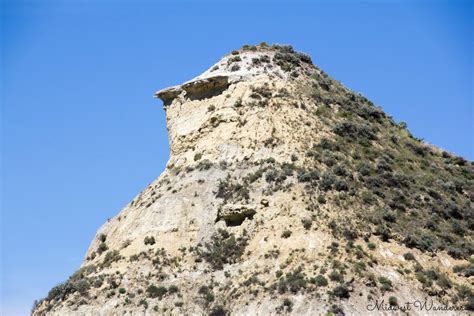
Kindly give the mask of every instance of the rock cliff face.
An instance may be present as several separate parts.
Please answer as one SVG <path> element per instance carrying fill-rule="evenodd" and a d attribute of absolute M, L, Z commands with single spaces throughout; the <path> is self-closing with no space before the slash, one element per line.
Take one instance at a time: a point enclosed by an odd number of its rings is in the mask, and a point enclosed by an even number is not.
<path fill-rule="evenodd" d="M 443 313 L 460 314 L 474 308 L 472 289 L 474 262 L 467 259 L 474 253 L 472 244 L 474 185 L 473 163 L 423 143 L 412 136 L 403 124 L 398 124 L 364 97 L 347 89 L 313 65 L 310 56 L 296 52 L 291 47 L 262 45 L 246 47 L 227 55 L 200 76 L 186 83 L 156 92 L 166 110 L 171 155 L 165 171 L 117 215 L 100 228 L 87 253 L 81 268 L 66 282 L 55 287 L 34 309 L 34 315 L 205 315 L 273 315 L 277 314 L 316 315 L 328 313 L 354 315 L 383 313 L 373 305 L 384 303 L 384 308 L 402 307 L 417 300 L 465 309 Z M 426 314 L 412 305 L 410 314 Z"/>

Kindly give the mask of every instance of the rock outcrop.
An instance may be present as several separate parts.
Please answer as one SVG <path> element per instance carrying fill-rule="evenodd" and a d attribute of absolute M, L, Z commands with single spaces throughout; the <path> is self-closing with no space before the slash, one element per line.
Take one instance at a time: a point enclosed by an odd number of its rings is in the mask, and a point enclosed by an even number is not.
<path fill-rule="evenodd" d="M 441 314 L 467 314 L 474 306 L 472 287 L 473 255 L 474 199 L 474 170 L 473 163 L 421 142 L 364 97 L 347 89 L 314 66 L 309 56 L 296 52 L 290 46 L 246 46 L 225 56 L 203 74 L 181 85 L 159 91 L 154 95 L 164 101 L 171 154 L 165 171 L 122 210 L 99 229 L 88 250 L 82 266 L 70 279 L 54 288 L 35 307 L 33 315 L 270 315 L 281 314 L 304 315 L 376 315 L 420 301 L 454 308 Z M 410 314 L 427 314 L 412 304 Z"/>
<path fill-rule="evenodd" d="M 224 220 L 227 226 L 235 226 L 242 225 L 243 221 L 247 219 L 252 220 L 256 212 L 256 207 L 251 205 L 233 204 L 226 204 L 219 210 L 218 214 L 217 221 Z"/>

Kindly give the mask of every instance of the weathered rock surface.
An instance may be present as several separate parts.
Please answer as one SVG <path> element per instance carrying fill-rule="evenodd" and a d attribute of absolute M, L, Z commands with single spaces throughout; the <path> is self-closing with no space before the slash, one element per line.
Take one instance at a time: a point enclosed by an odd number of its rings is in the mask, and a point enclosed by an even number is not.
<path fill-rule="evenodd" d="M 467 259 L 472 253 L 472 204 L 474 192 L 472 163 L 419 142 L 365 98 L 347 89 L 313 65 L 310 58 L 287 47 L 259 45 L 232 52 L 201 75 L 184 84 L 159 91 L 154 95 L 164 101 L 171 154 L 165 171 L 122 210 L 99 229 L 88 250 L 80 270 L 66 282 L 53 289 L 35 308 L 33 315 L 261 315 L 324 315 L 329 312 L 339 315 L 364 315 L 391 314 L 370 307 L 383 300 L 395 306 L 418 300 L 461 307 L 465 310 L 428 313 L 448 315 L 467 314 L 472 294 L 472 276 Z M 410 314 L 424 315 L 428 312 L 412 308 Z"/>
<path fill-rule="evenodd" d="M 256 212 L 256 207 L 252 205 L 232 204 L 226 204 L 219 210 L 217 220 L 224 220 L 227 226 L 237 226 L 242 224 L 245 219 L 252 220 Z"/>

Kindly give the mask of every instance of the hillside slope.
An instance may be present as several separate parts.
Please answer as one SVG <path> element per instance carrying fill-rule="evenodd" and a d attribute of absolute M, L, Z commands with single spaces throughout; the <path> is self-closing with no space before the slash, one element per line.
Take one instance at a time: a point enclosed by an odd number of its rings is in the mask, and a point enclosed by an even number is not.
<path fill-rule="evenodd" d="M 383 311 L 372 306 L 384 302 L 384 307 L 395 309 L 416 300 L 460 309 L 441 312 L 456 315 L 474 309 L 473 282 L 474 164 L 423 142 L 411 135 L 403 123 L 398 124 L 366 98 L 349 90 L 314 66 L 309 56 L 296 52 L 290 46 L 246 46 L 225 56 L 203 74 L 184 84 L 159 91 L 156 96 L 162 99 L 166 110 L 171 155 L 165 171 L 117 215 L 100 228 L 87 253 L 81 268 L 68 281 L 53 288 L 34 310 L 33 315 L 178 315 L 229 314 L 268 315 L 272 314 L 313 315 L 331 313 L 339 315 L 379 314 Z M 411 314 L 427 314 L 412 306 Z"/>

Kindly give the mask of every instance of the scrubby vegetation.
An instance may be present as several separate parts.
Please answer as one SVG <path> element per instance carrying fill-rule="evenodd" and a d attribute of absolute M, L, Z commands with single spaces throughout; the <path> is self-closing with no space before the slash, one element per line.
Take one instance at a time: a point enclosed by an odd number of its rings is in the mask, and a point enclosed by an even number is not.
<path fill-rule="evenodd" d="M 146 290 L 148 297 L 153 298 L 157 298 L 161 299 L 162 297 L 168 293 L 168 291 L 165 287 L 161 286 L 150 285 Z"/>
<path fill-rule="evenodd" d="M 313 191 L 317 198 L 323 192 L 348 192 L 349 196 L 361 196 L 354 202 L 360 205 L 361 213 L 363 222 L 370 222 L 373 226 L 373 232 L 384 241 L 388 241 L 395 237 L 409 247 L 428 252 L 443 250 L 456 259 L 469 258 L 474 252 L 472 237 L 474 211 L 472 205 L 474 198 L 474 165 L 445 152 L 440 153 L 413 137 L 406 129 L 406 124 L 397 124 L 380 109 L 375 107 L 369 100 L 346 89 L 339 83 L 331 79 L 320 70 L 313 73 L 314 87 L 312 96 L 319 107 L 328 107 L 329 115 L 321 118 L 333 127 L 334 138 L 324 138 L 310 147 L 305 155 L 313 161 L 313 165 L 307 163 L 304 171 L 299 174 L 298 181 L 312 184 L 307 187 L 310 195 Z M 345 161 L 344 166 L 338 165 L 336 161 Z"/>
<path fill-rule="evenodd" d="M 215 197 L 223 199 L 225 203 L 229 200 L 240 200 L 244 199 L 245 200 L 249 199 L 249 191 L 246 185 L 238 182 L 233 181 L 230 176 L 224 180 L 219 182 L 218 187 Z"/>
<path fill-rule="evenodd" d="M 234 234 L 230 233 L 225 230 L 219 228 L 218 232 L 213 235 L 210 242 L 205 244 L 203 247 L 196 247 L 194 250 L 197 255 L 199 260 L 204 260 L 210 264 L 213 269 L 221 270 L 225 264 L 235 263 L 240 259 L 244 252 L 247 244 L 247 238 L 244 236 L 236 238 Z"/>
<path fill-rule="evenodd" d="M 474 295 L 468 283 L 474 274 L 472 231 L 474 227 L 474 163 L 439 150 L 417 139 L 409 132 L 405 122 L 397 123 L 366 98 L 347 89 L 312 64 L 311 59 L 287 46 L 261 44 L 256 46 L 247 45 L 229 55 L 227 70 L 239 71 L 244 57 L 242 51 L 265 51 L 264 55 L 252 59 L 252 67 L 278 68 L 278 74 L 291 80 L 304 80 L 304 86 L 277 88 L 271 83 L 254 83 L 230 106 L 215 103 L 207 106 L 208 113 L 225 107 L 241 116 L 235 122 L 241 129 L 249 121 L 247 112 L 260 115 L 270 108 L 269 120 L 281 111 L 293 111 L 299 115 L 296 127 L 303 132 L 283 137 L 293 122 L 273 122 L 265 136 L 248 145 L 263 149 L 258 154 L 275 155 L 253 160 L 253 156 L 231 161 L 213 161 L 211 152 L 199 152 L 192 146 L 191 163 L 185 168 L 170 168 L 171 175 L 183 177 L 197 171 L 196 183 L 201 185 L 210 178 L 200 177 L 211 170 L 223 173 L 212 189 L 217 201 L 211 201 L 217 213 L 227 204 L 244 204 L 256 209 L 256 215 L 228 230 L 218 229 L 211 237 L 198 244 L 180 248 L 180 256 L 173 257 L 157 247 L 154 236 L 146 236 L 143 241 L 146 251 L 131 255 L 127 263 L 138 266 L 143 259 L 151 262 L 146 282 L 136 291 L 121 281 L 120 274 L 100 275 L 101 268 L 111 270 L 123 259 L 105 234 L 97 235 L 94 252 L 86 259 L 96 264 L 80 270 L 66 282 L 52 289 L 45 300 L 52 303 L 61 302 L 76 293 L 87 299 L 93 287 L 101 290 L 108 297 L 120 297 L 126 304 L 144 306 L 153 305 L 156 312 L 168 313 L 155 300 L 174 300 L 170 305 L 180 309 L 184 304 L 180 289 L 167 283 L 183 272 L 182 262 L 190 265 L 184 268 L 210 278 L 192 290 L 196 300 L 211 315 L 224 315 L 229 312 L 222 306 L 228 298 L 238 302 L 239 295 L 268 293 L 278 298 L 277 313 L 291 312 L 298 301 L 292 299 L 301 293 L 330 299 L 329 313 L 343 315 L 342 308 L 334 304 L 362 294 L 356 287 L 366 287 L 368 300 L 381 295 L 388 298 L 389 305 L 398 306 L 397 293 L 401 287 L 400 279 L 406 278 L 430 295 L 464 306 L 469 310 L 474 310 Z M 392 250 L 390 242 L 405 245 L 410 250 L 405 249 L 390 258 L 400 263 L 390 272 L 377 268 L 383 251 Z M 461 261 L 449 271 L 429 266 L 428 255 L 446 254 Z M 304 239 L 311 240 L 320 234 L 332 234 L 334 240 L 317 240 L 316 247 L 284 250 L 277 243 L 290 247 Z M 271 264 L 259 264 L 250 274 L 242 264 L 244 258 L 253 256 Z M 274 238 L 278 242 L 269 248 L 247 247 L 249 240 L 258 234 L 262 247 L 269 247 L 268 239 Z M 278 226 L 271 222 L 262 236 L 261 224 L 288 215 L 288 221 Z M 277 192 L 286 192 L 292 201 L 282 201 L 271 197 Z M 296 140 L 297 145 L 282 153 L 279 146 Z M 175 193 L 182 189 L 174 186 L 167 179 L 166 186 L 169 191 Z M 189 197 L 202 197 L 204 192 L 197 189 Z M 199 201 L 193 199 L 188 207 L 201 207 Z M 218 213 L 216 227 L 222 223 Z M 189 227 L 196 224 L 194 219 L 189 221 Z M 203 153 L 210 156 L 203 160 Z"/>
<path fill-rule="evenodd" d="M 97 267 L 94 265 L 90 265 L 82 268 L 75 272 L 67 281 L 56 286 L 51 289 L 48 294 L 47 297 L 42 300 L 35 303 L 36 307 L 37 306 L 42 303 L 46 303 L 46 310 L 49 311 L 52 306 L 57 302 L 64 300 L 71 295 L 77 292 L 83 297 L 89 297 L 89 290 L 93 287 L 101 287 L 103 283 L 103 276 L 90 277 L 91 274 L 97 271 Z"/>

